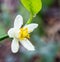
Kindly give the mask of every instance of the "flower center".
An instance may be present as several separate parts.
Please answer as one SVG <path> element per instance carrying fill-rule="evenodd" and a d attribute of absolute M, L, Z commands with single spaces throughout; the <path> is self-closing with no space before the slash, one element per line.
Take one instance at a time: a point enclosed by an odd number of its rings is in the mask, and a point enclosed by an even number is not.
<path fill-rule="evenodd" d="M 20 28 L 20 31 L 18 37 L 21 41 L 22 40 L 25 38 L 29 38 L 28 39 L 30 38 L 30 34 L 28 32 L 28 28 Z"/>

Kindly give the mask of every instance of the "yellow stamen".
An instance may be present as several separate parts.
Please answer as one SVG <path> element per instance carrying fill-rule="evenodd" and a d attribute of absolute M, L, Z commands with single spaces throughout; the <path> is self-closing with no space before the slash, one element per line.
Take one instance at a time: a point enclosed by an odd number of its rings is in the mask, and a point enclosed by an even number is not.
<path fill-rule="evenodd" d="M 28 39 L 30 38 L 30 34 L 28 32 L 28 28 L 20 28 L 20 31 L 18 37 L 21 41 L 22 40 L 25 38 L 29 38 Z"/>

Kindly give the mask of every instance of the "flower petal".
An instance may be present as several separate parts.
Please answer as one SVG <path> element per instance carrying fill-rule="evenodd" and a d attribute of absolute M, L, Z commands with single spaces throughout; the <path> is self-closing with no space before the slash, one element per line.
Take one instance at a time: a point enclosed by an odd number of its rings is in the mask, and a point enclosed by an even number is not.
<path fill-rule="evenodd" d="M 23 28 L 28 28 L 28 32 L 30 33 L 31 32 L 36 28 L 38 27 L 38 24 L 34 23 L 32 23 L 28 25 L 23 26 L 25 27 Z"/>
<path fill-rule="evenodd" d="M 21 40 L 20 42 L 26 49 L 30 51 L 34 51 L 35 49 L 35 48 L 32 44 L 28 39 L 23 39 L 25 40 Z"/>
<path fill-rule="evenodd" d="M 23 19 L 21 15 L 17 15 L 16 19 L 15 17 L 14 26 L 16 28 L 20 28 L 23 24 Z"/>
<path fill-rule="evenodd" d="M 14 38 L 18 38 L 18 35 L 20 30 L 16 28 L 11 28 L 8 32 L 9 37 Z"/>
<path fill-rule="evenodd" d="M 11 49 L 13 53 L 17 53 L 19 49 L 19 44 L 17 39 L 13 39 L 11 46 Z"/>
<path fill-rule="evenodd" d="M 15 32 L 14 34 L 14 28 L 10 28 L 12 29 L 9 29 L 8 33 L 9 37 L 12 37 L 10 38 L 14 37 Z"/>

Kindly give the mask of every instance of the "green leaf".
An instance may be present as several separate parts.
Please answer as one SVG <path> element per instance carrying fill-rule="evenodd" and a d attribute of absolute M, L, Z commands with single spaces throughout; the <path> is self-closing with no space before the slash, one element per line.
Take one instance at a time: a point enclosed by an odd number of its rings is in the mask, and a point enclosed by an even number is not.
<path fill-rule="evenodd" d="M 34 16 L 40 11 L 42 7 L 42 3 L 41 0 L 21 0 L 22 3 L 27 10 Z"/>

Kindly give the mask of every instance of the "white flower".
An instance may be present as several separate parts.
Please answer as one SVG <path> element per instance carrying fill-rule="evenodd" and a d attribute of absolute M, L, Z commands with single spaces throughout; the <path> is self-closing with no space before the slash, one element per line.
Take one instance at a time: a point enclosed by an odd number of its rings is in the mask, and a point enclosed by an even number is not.
<path fill-rule="evenodd" d="M 17 15 L 17 17 L 15 19 L 14 23 L 14 27 L 9 30 L 8 33 L 9 37 L 14 39 L 12 40 L 11 49 L 13 53 L 14 53 L 18 52 L 19 48 L 19 41 L 27 50 L 31 51 L 34 51 L 35 49 L 35 48 L 28 39 L 30 38 L 30 34 L 34 29 L 38 27 L 38 24 L 34 23 L 28 24 L 30 25 L 24 25 L 26 26 L 22 27 L 23 23 L 23 19 L 21 15 Z"/>

